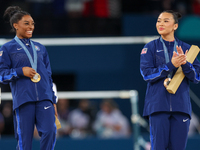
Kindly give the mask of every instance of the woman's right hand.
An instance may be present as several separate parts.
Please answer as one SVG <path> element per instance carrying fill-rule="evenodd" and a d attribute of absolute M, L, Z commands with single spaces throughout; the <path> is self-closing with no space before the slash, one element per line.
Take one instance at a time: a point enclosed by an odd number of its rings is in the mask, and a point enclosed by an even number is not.
<path fill-rule="evenodd" d="M 178 54 L 175 52 L 173 52 L 173 55 L 171 61 L 173 65 L 177 68 L 182 65 L 186 63 L 186 60 L 187 50 L 185 54 L 183 53 L 182 48 L 177 46 L 177 48 L 176 46 Z"/>
<path fill-rule="evenodd" d="M 31 78 L 36 74 L 36 72 L 33 68 L 29 67 L 23 67 L 22 69 L 24 76 Z"/>

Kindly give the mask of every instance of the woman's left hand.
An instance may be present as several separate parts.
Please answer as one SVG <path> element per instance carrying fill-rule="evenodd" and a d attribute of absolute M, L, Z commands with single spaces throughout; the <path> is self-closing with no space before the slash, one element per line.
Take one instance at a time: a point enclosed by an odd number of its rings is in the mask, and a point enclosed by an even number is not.
<path fill-rule="evenodd" d="M 57 108 L 56 104 L 52 104 L 54 105 L 55 112 L 55 116 L 58 117 Z"/>
<path fill-rule="evenodd" d="M 183 65 L 187 63 L 187 62 L 186 58 L 185 61 L 181 64 Z M 187 58 L 188 49 L 187 51 L 186 49 L 185 56 Z"/>
<path fill-rule="evenodd" d="M 184 55 L 184 58 L 181 63 L 181 65 L 182 65 L 186 64 L 187 60 L 186 59 L 188 51 L 187 49 L 185 53 L 185 55 L 180 45 L 179 48 L 177 45 L 176 49 L 177 47 L 177 51 L 179 55 Z"/>

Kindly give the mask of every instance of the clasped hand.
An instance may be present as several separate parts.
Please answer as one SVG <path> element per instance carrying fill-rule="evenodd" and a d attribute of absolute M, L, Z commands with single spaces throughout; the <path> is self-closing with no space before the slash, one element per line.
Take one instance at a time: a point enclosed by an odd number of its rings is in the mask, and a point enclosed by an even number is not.
<path fill-rule="evenodd" d="M 24 67 L 22 68 L 24 76 L 31 78 L 33 78 L 33 77 L 36 73 L 36 72 L 33 68 L 29 67 Z"/>
<path fill-rule="evenodd" d="M 179 48 L 177 45 L 176 47 L 178 54 L 174 51 L 173 54 L 171 61 L 173 65 L 177 68 L 182 65 L 186 64 L 187 60 L 186 61 L 186 57 L 188 50 L 184 53 L 186 54 L 184 54 L 182 49 L 180 45 Z"/>

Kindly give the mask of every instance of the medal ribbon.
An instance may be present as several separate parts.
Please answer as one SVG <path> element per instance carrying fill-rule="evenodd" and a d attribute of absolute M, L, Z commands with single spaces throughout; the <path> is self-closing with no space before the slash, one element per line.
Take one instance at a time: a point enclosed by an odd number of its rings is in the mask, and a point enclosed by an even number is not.
<path fill-rule="evenodd" d="M 164 52 L 166 63 L 170 62 L 169 61 L 169 57 L 168 50 L 161 36 L 160 39 L 161 43 L 162 41 Z M 174 49 L 173 52 L 174 50 L 177 54 L 177 52 L 176 46 L 178 45 L 176 39 L 174 41 Z M 168 74 L 168 78 L 171 78 L 173 72 L 171 72 Z"/>
<path fill-rule="evenodd" d="M 30 53 L 23 43 L 21 41 L 16 35 L 15 38 L 14 38 L 19 45 L 23 48 L 25 52 L 28 57 L 30 62 L 33 69 L 37 72 L 37 53 L 34 45 L 32 41 L 30 39 L 31 47 L 32 45 L 33 54 L 33 58 L 32 57 Z M 33 59 L 34 58 L 34 61 Z"/>

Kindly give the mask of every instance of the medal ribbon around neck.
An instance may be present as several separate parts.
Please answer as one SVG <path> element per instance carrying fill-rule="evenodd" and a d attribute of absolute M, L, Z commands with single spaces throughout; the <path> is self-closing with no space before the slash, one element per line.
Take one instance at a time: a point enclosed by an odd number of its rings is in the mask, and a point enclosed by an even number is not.
<path fill-rule="evenodd" d="M 28 57 L 30 62 L 33 69 L 37 72 L 37 53 L 34 45 L 32 41 L 30 40 L 31 45 L 33 50 L 33 59 L 30 53 L 23 43 L 21 41 L 16 35 L 15 38 L 14 38 L 19 45 L 23 48 L 25 52 Z"/>
<path fill-rule="evenodd" d="M 161 43 L 162 41 L 164 52 L 166 63 L 170 62 L 169 61 L 169 57 L 168 50 L 161 36 L 160 39 Z M 174 50 L 177 54 L 177 52 L 176 46 L 178 45 L 176 39 L 174 41 L 174 49 L 173 52 Z M 171 78 L 173 72 L 171 72 L 168 74 L 168 78 Z"/>

